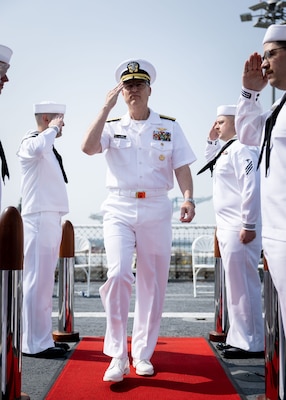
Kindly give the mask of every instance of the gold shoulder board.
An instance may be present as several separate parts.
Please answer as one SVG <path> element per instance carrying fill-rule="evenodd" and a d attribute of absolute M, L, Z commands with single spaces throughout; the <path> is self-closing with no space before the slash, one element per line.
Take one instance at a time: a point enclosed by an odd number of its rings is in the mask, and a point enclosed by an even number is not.
<path fill-rule="evenodd" d="M 115 122 L 121 120 L 121 118 L 112 118 L 114 119 L 110 119 L 106 120 L 107 123 L 111 122 Z"/>
<path fill-rule="evenodd" d="M 161 119 L 165 119 L 169 120 L 174 121 L 177 119 L 172 117 L 171 117 L 160 114 L 161 115 L 159 115 Z"/>

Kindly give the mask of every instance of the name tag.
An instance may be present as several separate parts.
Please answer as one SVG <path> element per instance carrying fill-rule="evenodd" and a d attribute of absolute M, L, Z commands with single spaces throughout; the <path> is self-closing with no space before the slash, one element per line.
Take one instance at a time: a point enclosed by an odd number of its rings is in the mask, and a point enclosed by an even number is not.
<path fill-rule="evenodd" d="M 114 138 L 118 138 L 125 139 L 128 137 L 126 135 L 114 134 Z"/>

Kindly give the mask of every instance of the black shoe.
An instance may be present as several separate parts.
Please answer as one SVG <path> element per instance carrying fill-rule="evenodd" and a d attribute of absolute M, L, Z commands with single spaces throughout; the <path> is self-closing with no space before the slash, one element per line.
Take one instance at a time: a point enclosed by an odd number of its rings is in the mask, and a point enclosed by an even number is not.
<path fill-rule="evenodd" d="M 67 351 L 71 350 L 70 349 L 70 346 L 66 343 L 56 342 L 54 342 L 55 347 L 59 347 Z"/>
<path fill-rule="evenodd" d="M 217 344 L 216 347 L 218 350 L 224 350 L 232 348 L 234 346 L 231 346 L 231 345 L 221 342 Z"/>
<path fill-rule="evenodd" d="M 26 353 L 22 353 L 23 355 L 24 356 L 37 358 L 52 359 L 56 358 L 60 358 L 64 357 L 67 351 L 64 349 L 60 347 L 55 347 L 52 347 L 45 350 L 44 351 L 33 354 Z"/>
<path fill-rule="evenodd" d="M 256 352 L 246 351 L 238 348 L 232 347 L 229 349 L 227 349 L 223 350 L 222 355 L 224 358 L 231 359 L 240 359 L 259 358 L 264 358 L 264 351 Z"/>

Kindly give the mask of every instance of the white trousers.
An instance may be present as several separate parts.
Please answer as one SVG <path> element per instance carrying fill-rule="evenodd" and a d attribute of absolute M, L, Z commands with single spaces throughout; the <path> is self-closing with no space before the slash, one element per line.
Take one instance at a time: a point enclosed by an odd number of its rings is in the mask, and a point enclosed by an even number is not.
<path fill-rule="evenodd" d="M 226 343 L 233 346 L 248 351 L 263 351 L 264 347 L 264 325 L 262 313 L 261 283 L 258 271 L 258 266 L 261 253 L 261 238 L 259 234 L 252 242 L 246 244 L 242 244 L 239 239 L 239 232 L 217 229 L 217 236 L 222 262 L 225 272 L 225 279 L 228 315 L 229 319 L 229 329 L 227 334 Z"/>
<path fill-rule="evenodd" d="M 54 284 L 54 274 L 57 263 L 62 233 L 61 222 L 61 217 L 59 213 L 51 212 L 43 212 L 23 216 L 24 236 L 24 258 L 23 281 L 23 316 L 22 320 L 23 324 L 22 351 L 29 354 L 35 354 L 48 348 L 54 346 L 52 334 L 52 299 Z"/>
<path fill-rule="evenodd" d="M 158 338 L 166 288 L 168 280 L 171 253 L 172 231 L 171 223 L 172 211 L 172 205 L 167 196 L 138 199 L 122 197 L 110 193 L 102 208 L 104 212 L 104 237 L 108 268 L 107 280 L 100 290 L 101 299 L 107 316 L 106 327 L 106 333 L 104 343 L 104 353 L 110 356 L 119 358 L 126 357 L 128 353 L 127 342 L 127 326 L 130 301 L 134 279 L 131 267 L 133 255 L 136 250 L 137 255 L 135 289 L 136 289 L 136 296 L 131 348 L 131 354 L 133 358 L 142 359 L 150 359 L 154 351 Z"/>
<path fill-rule="evenodd" d="M 274 240 L 267 238 L 263 238 L 263 247 L 264 255 L 267 261 L 269 271 L 271 275 L 272 280 L 277 292 L 283 325 L 284 333 L 286 333 L 286 241 L 280 241 Z"/>

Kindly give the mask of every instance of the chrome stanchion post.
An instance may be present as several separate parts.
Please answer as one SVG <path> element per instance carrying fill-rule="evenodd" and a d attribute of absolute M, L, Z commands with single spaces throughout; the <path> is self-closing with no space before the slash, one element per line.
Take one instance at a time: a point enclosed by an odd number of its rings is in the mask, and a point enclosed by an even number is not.
<path fill-rule="evenodd" d="M 58 327 L 58 331 L 53 332 L 53 339 L 58 342 L 64 341 L 67 342 L 75 342 L 79 341 L 79 333 L 74 331 L 74 312 L 73 308 L 74 300 L 74 231 L 73 226 L 70 221 L 65 221 L 62 228 L 62 239 L 60 247 L 59 262 L 59 308 Z"/>
<path fill-rule="evenodd" d="M 1 215 L 0 220 L 0 291 L 1 307 L 0 312 L 1 336 L 1 344 L 0 348 L 1 356 L 1 399 L 6 400 L 24 399 L 29 399 L 29 396 L 21 392 L 21 376 L 22 368 L 21 345 L 21 324 L 22 302 L 22 282 L 23 260 L 23 226 L 22 219 L 17 209 L 13 207 L 7 207 Z"/>
<path fill-rule="evenodd" d="M 214 245 L 215 267 L 215 292 L 214 296 L 215 306 L 215 313 L 214 330 L 209 333 L 209 340 L 216 342 L 225 342 L 227 333 L 228 325 L 228 318 L 226 300 L 226 293 L 225 286 L 224 271 L 221 258 L 218 242 L 215 230 L 214 239 Z"/>

